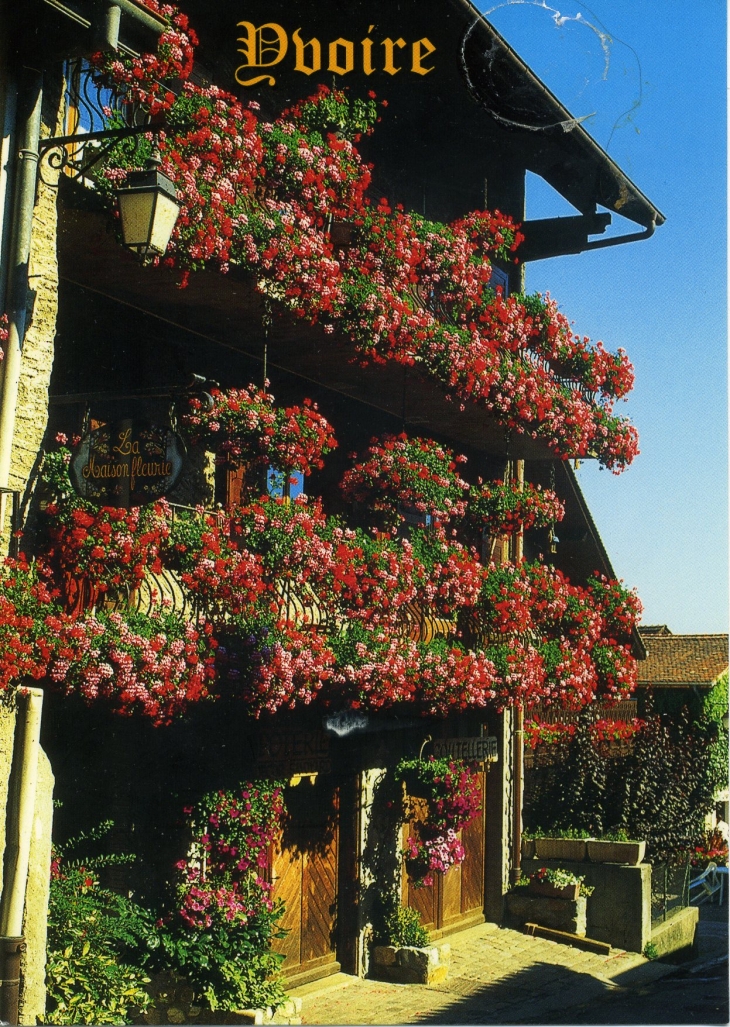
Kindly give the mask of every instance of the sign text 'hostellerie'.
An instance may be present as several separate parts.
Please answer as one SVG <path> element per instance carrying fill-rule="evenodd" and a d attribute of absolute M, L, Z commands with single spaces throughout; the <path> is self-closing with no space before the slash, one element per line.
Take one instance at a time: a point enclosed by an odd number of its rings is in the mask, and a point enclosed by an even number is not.
<path fill-rule="evenodd" d="M 437 49 L 426 36 L 411 43 L 400 37 L 375 40 L 370 35 L 376 26 L 370 25 L 367 36 L 358 42 L 341 37 L 325 43 L 314 37 L 304 40 L 298 27 L 289 35 L 281 25 L 272 22 L 257 26 L 248 20 L 236 23 L 243 33 L 237 38 L 239 52 L 245 60 L 236 69 L 235 79 L 241 86 L 253 86 L 265 81 L 270 87 L 275 85 L 275 77 L 267 72 L 251 76 L 251 72 L 279 65 L 289 54 L 293 59 L 293 70 L 309 76 L 324 70 L 341 76 L 359 70 L 368 76 L 379 70 L 394 76 L 404 70 L 424 77 L 435 68 L 425 63 Z"/>

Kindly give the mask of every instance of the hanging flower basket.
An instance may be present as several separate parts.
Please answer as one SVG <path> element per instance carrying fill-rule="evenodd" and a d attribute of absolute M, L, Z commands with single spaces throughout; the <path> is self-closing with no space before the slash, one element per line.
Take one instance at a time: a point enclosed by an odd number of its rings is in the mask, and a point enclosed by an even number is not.
<path fill-rule="evenodd" d="M 452 517 L 462 517 L 465 511 L 465 495 L 468 485 L 457 473 L 457 465 L 466 461 L 464 456 L 455 456 L 452 451 L 433 440 L 402 435 L 387 435 L 372 439 L 363 459 L 344 475 L 341 485 L 344 497 L 350 502 L 360 502 L 371 510 L 383 512 L 389 525 L 395 526 L 405 519 L 402 509 L 406 507 L 445 522 Z"/>
<path fill-rule="evenodd" d="M 181 417 L 181 428 L 193 443 L 203 441 L 215 450 L 220 460 L 236 463 L 269 464 L 279 471 L 308 473 L 323 466 L 323 459 L 337 444 L 332 427 L 308 398 L 304 400 L 302 406 L 283 408 L 274 405 L 274 397 L 250 384 L 247 388 L 222 390 L 211 389 L 212 404 L 206 404 L 198 397 L 190 397 L 188 409 Z"/>
<path fill-rule="evenodd" d="M 467 516 L 472 523 L 487 530 L 493 536 L 510 534 L 536 527 L 547 527 L 563 519 L 566 510 L 554 491 L 525 483 L 499 480 L 472 486 L 469 492 Z"/>
<path fill-rule="evenodd" d="M 432 884 L 434 872 L 444 873 L 464 860 L 465 851 L 457 832 L 462 828 L 468 826 L 481 809 L 481 797 L 475 774 L 464 761 L 430 757 L 428 759 L 401 760 L 395 769 L 395 778 L 403 783 L 404 819 L 413 821 L 413 833 L 408 837 L 403 854 L 407 873 L 416 886 Z"/>

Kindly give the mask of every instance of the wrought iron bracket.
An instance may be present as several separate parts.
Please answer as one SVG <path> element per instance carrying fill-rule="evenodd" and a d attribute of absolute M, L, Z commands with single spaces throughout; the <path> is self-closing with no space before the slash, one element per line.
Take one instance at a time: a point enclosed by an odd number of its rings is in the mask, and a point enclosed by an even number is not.
<path fill-rule="evenodd" d="M 45 158 L 49 166 L 59 172 L 69 169 L 73 172 L 72 178 L 79 179 L 85 177 L 94 166 L 108 155 L 119 140 L 149 134 L 156 134 L 160 126 L 148 124 L 122 127 L 47 138 L 39 141 L 39 153 L 41 169 L 41 178 L 47 186 L 42 174 L 42 163 Z M 98 146 L 88 147 L 88 143 L 98 143 Z"/>

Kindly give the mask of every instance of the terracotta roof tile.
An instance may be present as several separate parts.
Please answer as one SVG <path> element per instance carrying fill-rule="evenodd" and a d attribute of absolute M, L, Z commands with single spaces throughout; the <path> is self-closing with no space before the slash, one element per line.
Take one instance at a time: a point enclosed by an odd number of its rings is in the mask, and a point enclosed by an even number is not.
<path fill-rule="evenodd" d="M 657 634 L 650 630 L 645 633 L 639 628 L 647 650 L 647 659 L 638 663 L 638 681 L 640 685 L 673 686 L 687 687 L 692 685 L 709 687 L 728 666 L 728 636 L 723 634 L 681 635 Z"/>

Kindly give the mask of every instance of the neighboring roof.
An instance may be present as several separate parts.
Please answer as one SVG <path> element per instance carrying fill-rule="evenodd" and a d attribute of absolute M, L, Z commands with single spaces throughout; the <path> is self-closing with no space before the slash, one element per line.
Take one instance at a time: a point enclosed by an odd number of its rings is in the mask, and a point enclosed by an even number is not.
<path fill-rule="evenodd" d="M 639 630 L 642 636 L 667 636 L 673 634 L 667 625 L 642 625 Z"/>
<path fill-rule="evenodd" d="M 722 672 L 728 669 L 728 636 L 724 634 L 699 634 L 695 635 L 655 634 L 651 627 L 647 630 L 640 628 L 647 651 L 647 659 L 639 664 L 638 683 L 642 686 L 671 687 L 711 687 Z"/>

